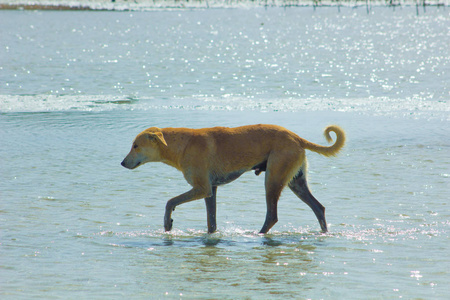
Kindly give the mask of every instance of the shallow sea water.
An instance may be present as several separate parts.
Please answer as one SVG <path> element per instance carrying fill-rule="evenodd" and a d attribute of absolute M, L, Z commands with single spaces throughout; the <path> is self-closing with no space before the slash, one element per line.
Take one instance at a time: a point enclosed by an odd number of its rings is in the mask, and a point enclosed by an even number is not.
<path fill-rule="evenodd" d="M 235 9 L 135 12 L 60 12 L 0 11 L 1 38 L 0 75 L 0 293 L 2 299 L 57 298 L 282 299 L 445 299 L 449 298 L 449 207 L 450 190 L 449 73 L 449 10 L 434 8 L 417 17 L 414 9 L 375 9 L 367 16 L 365 9 L 332 9 L 293 8 L 287 9 Z M 234 126 L 256 123 L 280 124 L 313 142 L 326 144 L 321 132 L 327 124 L 338 124 L 346 130 L 349 141 L 339 157 L 327 158 L 308 152 L 310 187 L 317 199 L 326 207 L 329 233 L 323 235 L 312 211 L 286 189 L 279 202 L 279 221 L 267 235 L 257 234 L 265 219 L 264 176 L 245 173 L 239 180 L 218 189 L 218 233 L 206 234 L 206 213 L 203 200 L 180 205 L 173 214 L 174 228 L 169 234 L 162 229 L 166 201 L 190 188 L 178 171 L 160 163 L 148 164 L 130 172 L 119 164 L 129 150 L 134 136 L 146 127 L 185 127 Z"/>

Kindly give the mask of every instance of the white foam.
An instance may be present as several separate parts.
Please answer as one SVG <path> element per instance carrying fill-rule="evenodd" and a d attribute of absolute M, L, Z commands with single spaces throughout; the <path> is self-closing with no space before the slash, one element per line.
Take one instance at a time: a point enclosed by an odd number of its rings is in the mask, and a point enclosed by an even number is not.
<path fill-rule="evenodd" d="M 269 100 L 238 96 L 210 97 L 204 96 L 185 98 L 176 98 L 165 100 L 161 100 L 150 98 L 138 98 L 122 96 L 103 95 L 0 95 L 0 112 L 4 113 L 15 112 L 49 112 L 72 111 L 102 111 L 125 110 L 152 110 L 165 109 L 218 111 L 216 110 L 239 111 L 283 112 L 300 111 L 331 111 L 357 113 L 371 115 L 433 119 L 450 120 L 450 106 L 447 100 L 441 100 L 417 98 L 400 98 L 396 99 L 385 97 L 351 98 L 340 99 L 320 98 L 288 98 Z"/>
<path fill-rule="evenodd" d="M 42 112 L 65 111 L 107 111 L 117 109 L 120 104 L 125 103 L 129 104 L 134 101 L 123 97 L 96 95 L 38 95 L 0 95 L 0 112 Z"/>

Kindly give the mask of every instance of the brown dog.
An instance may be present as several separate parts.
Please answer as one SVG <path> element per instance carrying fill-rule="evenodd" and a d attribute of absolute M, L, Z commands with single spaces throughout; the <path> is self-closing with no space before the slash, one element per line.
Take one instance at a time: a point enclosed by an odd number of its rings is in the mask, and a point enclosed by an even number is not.
<path fill-rule="evenodd" d="M 273 125 L 252 125 L 233 128 L 218 127 L 199 129 L 177 128 L 149 128 L 138 134 L 134 141 L 130 152 L 121 163 L 126 168 L 133 169 L 148 162 L 162 162 L 174 167 L 181 171 L 187 181 L 193 188 L 189 191 L 169 200 L 166 205 L 164 224 L 166 232 L 171 230 L 173 221 L 170 216 L 177 205 L 205 197 L 207 212 L 208 233 L 216 231 L 216 196 L 217 186 L 229 183 L 248 171 L 255 170 L 256 175 L 265 171 L 265 181 L 267 212 L 265 222 L 259 233 L 267 233 L 277 221 L 277 202 L 284 187 L 288 185 L 292 191 L 314 211 L 323 232 L 327 232 L 327 226 L 325 218 L 325 209 L 313 196 L 309 190 L 306 179 L 306 165 L 305 148 L 326 156 L 336 155 L 345 144 L 345 132 L 339 127 L 334 125 L 326 127 L 324 134 L 328 142 L 331 142 L 330 131 L 334 132 L 337 137 L 335 143 L 329 147 L 317 145 L 299 137 L 294 133 L 282 127 Z"/>

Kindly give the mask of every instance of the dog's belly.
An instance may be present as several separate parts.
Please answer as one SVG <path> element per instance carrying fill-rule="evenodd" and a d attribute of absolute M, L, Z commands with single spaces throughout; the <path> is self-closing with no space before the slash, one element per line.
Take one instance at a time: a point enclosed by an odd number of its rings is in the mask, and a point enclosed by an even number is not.
<path fill-rule="evenodd" d="M 241 176 L 245 171 L 246 170 L 242 171 L 237 171 L 226 174 L 214 174 L 210 175 L 211 184 L 214 186 L 223 185 L 231 182 L 235 180 Z"/>

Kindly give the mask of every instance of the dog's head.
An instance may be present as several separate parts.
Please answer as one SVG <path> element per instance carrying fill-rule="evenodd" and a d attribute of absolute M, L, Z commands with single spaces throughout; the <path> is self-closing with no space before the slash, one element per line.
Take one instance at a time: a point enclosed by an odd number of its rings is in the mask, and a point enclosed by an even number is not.
<path fill-rule="evenodd" d="M 132 147 L 128 155 L 124 159 L 121 164 L 123 167 L 130 169 L 134 169 L 143 164 L 150 162 L 156 162 L 161 161 L 161 152 L 163 147 L 167 147 L 167 144 L 164 138 L 163 134 L 159 128 L 152 127 L 138 134 L 133 142 Z"/>

